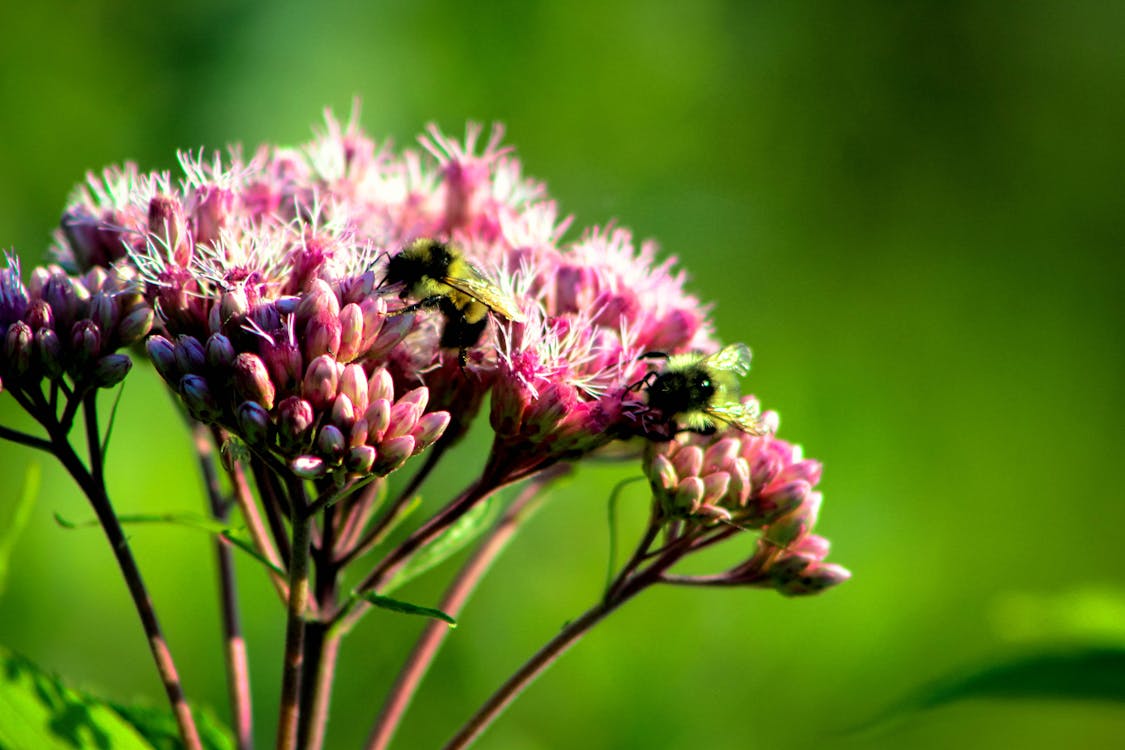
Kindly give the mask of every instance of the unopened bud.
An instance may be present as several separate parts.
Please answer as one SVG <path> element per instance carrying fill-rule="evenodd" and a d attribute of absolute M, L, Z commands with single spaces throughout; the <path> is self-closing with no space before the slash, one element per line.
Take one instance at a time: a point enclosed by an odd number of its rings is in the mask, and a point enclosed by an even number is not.
<path fill-rule="evenodd" d="M 385 399 L 378 399 L 370 403 L 364 414 L 364 418 L 368 425 L 368 442 L 377 443 L 381 441 L 390 425 L 391 404 Z"/>
<path fill-rule="evenodd" d="M 416 442 L 415 453 L 419 452 L 439 439 L 449 425 L 451 417 L 450 413 L 446 411 L 439 411 L 425 414 L 420 418 L 411 434 Z"/>
<path fill-rule="evenodd" d="M 115 331 L 119 318 L 120 313 L 116 301 L 113 296 L 99 292 L 92 295 L 89 304 L 89 311 L 87 317 L 97 324 L 100 330 L 107 333 Z"/>
<path fill-rule="evenodd" d="M 154 311 L 148 304 L 140 304 L 131 309 L 129 313 L 125 315 L 118 326 L 117 332 L 118 340 L 122 346 L 128 346 L 141 340 L 151 330 L 154 320 Z"/>
<path fill-rule="evenodd" d="M 349 303 L 342 308 L 338 319 L 340 336 L 338 354 L 338 359 L 343 362 L 351 362 L 359 355 L 363 341 L 363 314 L 361 308 L 356 303 Z"/>
<path fill-rule="evenodd" d="M 269 435 L 270 419 L 268 411 L 260 404 L 254 401 L 246 401 L 239 405 L 236 411 L 236 419 L 243 438 L 248 444 L 257 445 L 266 443 Z"/>
<path fill-rule="evenodd" d="M 79 300 L 72 281 L 60 273 L 52 273 L 44 285 L 41 296 L 50 305 L 57 329 L 66 330 L 72 326 L 77 316 Z"/>
<path fill-rule="evenodd" d="M 672 499 L 674 510 L 681 512 L 694 512 L 702 501 L 705 491 L 703 480 L 699 477 L 692 476 L 684 479 L 680 482 Z"/>
<path fill-rule="evenodd" d="M 158 373 L 170 384 L 176 383 L 181 375 L 176 359 L 174 345 L 167 339 L 160 335 L 156 335 L 149 338 L 146 342 L 146 350 Z"/>
<path fill-rule="evenodd" d="M 807 499 L 796 508 L 769 523 L 767 535 L 770 541 L 780 546 L 787 547 L 808 534 L 815 525 L 822 501 L 822 494 L 818 492 L 813 492 L 808 495 Z"/>
<path fill-rule="evenodd" d="M 392 406 L 390 414 L 390 427 L 384 436 L 384 440 L 410 434 L 413 430 L 421 413 L 416 403 L 399 401 Z"/>
<path fill-rule="evenodd" d="M 337 394 L 338 374 L 336 362 L 330 357 L 325 354 L 314 358 L 306 370 L 302 386 L 302 396 L 317 410 L 326 409 Z"/>
<path fill-rule="evenodd" d="M 96 324 L 92 320 L 84 319 L 75 323 L 71 331 L 71 348 L 74 360 L 73 362 L 76 372 L 97 358 L 101 352 L 102 339 L 101 332 Z"/>
<path fill-rule="evenodd" d="M 223 335 L 216 333 L 209 337 L 205 345 L 205 359 L 208 366 L 215 370 L 224 371 L 234 366 L 236 353 L 230 339 Z"/>
<path fill-rule="evenodd" d="M 369 380 L 368 387 L 368 391 L 369 403 L 373 403 L 378 400 L 385 400 L 389 401 L 393 400 L 394 394 L 394 387 L 391 375 L 384 368 L 379 368 L 373 372 Z"/>
<path fill-rule="evenodd" d="M 328 460 L 332 462 L 336 462 L 341 458 L 346 447 L 346 441 L 341 430 L 334 425 L 326 425 L 321 429 L 317 439 L 317 449 L 320 454 Z"/>
<path fill-rule="evenodd" d="M 234 207 L 235 197 L 233 191 L 211 184 L 206 184 L 197 189 L 195 206 L 193 216 L 196 243 L 212 245 L 220 239 L 221 233 L 228 223 L 228 218 Z"/>
<path fill-rule="evenodd" d="M 681 477 L 694 476 L 701 474 L 703 464 L 703 450 L 699 446 L 687 445 L 679 448 L 671 459 L 676 474 Z"/>
<path fill-rule="evenodd" d="M 348 471 L 359 474 L 365 474 L 369 472 L 376 458 L 377 453 L 374 447 L 366 445 L 349 448 L 345 461 L 345 465 Z"/>
<path fill-rule="evenodd" d="M 110 388 L 123 381 L 132 368 L 132 360 L 125 354 L 111 354 L 100 358 L 93 369 L 93 381 L 97 387 Z"/>
<path fill-rule="evenodd" d="M 318 478 L 324 474 L 326 470 L 325 462 L 319 457 L 306 455 L 297 457 L 290 462 L 290 470 L 298 477 L 304 479 L 313 479 Z"/>
<path fill-rule="evenodd" d="M 197 374 L 205 370 L 206 356 L 205 349 L 199 340 L 192 336 L 186 335 L 180 335 L 176 342 L 175 352 L 176 362 L 181 372 Z"/>
<path fill-rule="evenodd" d="M 161 249 L 168 253 L 178 266 L 186 268 L 191 258 L 191 248 L 182 207 L 178 201 L 166 195 L 158 194 L 151 199 L 149 204 L 148 221 L 149 229 Z"/>
<path fill-rule="evenodd" d="M 315 420 L 315 415 L 312 405 L 308 402 L 296 396 L 290 396 L 280 402 L 277 409 L 279 434 L 285 444 L 291 446 L 300 445 L 304 443 L 308 430 Z"/>
<path fill-rule="evenodd" d="M 287 391 L 295 384 L 300 383 L 305 374 L 302 357 L 299 350 L 295 345 L 284 340 L 275 344 L 267 342 L 261 347 L 261 354 L 276 388 L 282 391 Z"/>
<path fill-rule="evenodd" d="M 413 437 L 407 435 L 394 438 L 380 443 L 376 462 L 373 469 L 377 474 L 385 475 L 398 468 L 413 454 L 415 442 Z"/>
<path fill-rule="evenodd" d="M 654 486 L 659 488 L 666 493 L 673 493 L 678 485 L 679 477 L 672 461 L 662 454 L 658 454 L 653 457 L 648 470 L 648 475 Z"/>
<path fill-rule="evenodd" d="M 34 299 L 26 308 L 25 322 L 35 331 L 44 328 L 54 329 L 54 318 L 52 309 L 48 303 L 41 299 Z"/>
<path fill-rule="evenodd" d="M 244 399 L 257 402 L 267 409 L 272 409 L 276 392 L 265 365 L 261 359 L 253 353 L 244 352 L 237 355 L 234 362 L 234 382 L 237 391 Z"/>
<path fill-rule="evenodd" d="M 717 471 L 703 477 L 704 489 L 703 503 L 708 504 L 718 504 L 726 495 L 730 485 L 730 475 L 724 471 Z"/>
<path fill-rule="evenodd" d="M 798 575 L 780 580 L 774 579 L 775 588 L 782 594 L 788 596 L 795 596 L 816 594 L 850 579 L 851 572 L 839 565 L 828 563 L 813 563 Z"/>
<path fill-rule="evenodd" d="M 49 328 L 39 328 L 34 335 L 37 358 L 49 378 L 56 378 L 62 374 L 65 368 L 63 360 L 62 346 L 56 332 Z"/>
<path fill-rule="evenodd" d="M 22 321 L 17 321 L 10 326 L 5 337 L 5 358 L 6 369 L 17 376 L 22 375 L 28 371 L 32 359 L 33 336 L 31 328 Z"/>
<path fill-rule="evenodd" d="M 776 487 L 769 487 L 761 495 L 761 509 L 763 516 L 767 522 L 786 514 L 797 508 L 808 498 L 811 488 L 808 483 L 801 480 L 788 482 Z"/>
<path fill-rule="evenodd" d="M 221 413 L 219 406 L 206 381 L 203 377 L 192 374 L 187 374 L 180 379 L 179 390 L 191 415 L 199 421 L 205 423 L 211 423 L 217 420 Z"/>
<path fill-rule="evenodd" d="M 308 289 L 303 296 L 297 310 L 298 321 L 307 321 L 311 320 L 321 313 L 327 313 L 330 317 L 338 319 L 340 312 L 340 306 L 335 294 L 330 285 L 322 279 L 317 279 L 310 284 Z"/>
<path fill-rule="evenodd" d="M 356 414 L 362 414 L 368 406 L 368 379 L 361 365 L 355 364 L 350 364 L 345 366 L 339 380 L 338 389 L 340 393 L 347 396 L 354 407 Z"/>
<path fill-rule="evenodd" d="M 725 469 L 732 464 L 739 454 L 741 444 L 739 439 L 734 437 L 721 438 L 704 452 L 702 472 L 709 473 Z"/>
<path fill-rule="evenodd" d="M 342 429 L 350 429 L 356 418 L 356 411 L 351 401 L 346 394 L 341 393 L 337 395 L 333 402 L 329 415 L 329 421 L 336 425 Z"/>
<path fill-rule="evenodd" d="M 305 327 L 304 349 L 307 357 L 313 358 L 323 355 L 330 355 L 334 357 L 339 353 L 341 338 L 341 328 L 338 316 L 325 311 L 318 311 Z"/>

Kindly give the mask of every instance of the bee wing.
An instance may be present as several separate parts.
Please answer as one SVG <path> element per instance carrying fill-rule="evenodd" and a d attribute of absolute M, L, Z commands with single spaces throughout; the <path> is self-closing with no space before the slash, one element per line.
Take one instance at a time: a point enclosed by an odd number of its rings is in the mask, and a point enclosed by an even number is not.
<path fill-rule="evenodd" d="M 768 430 L 763 426 L 759 418 L 759 412 L 757 408 L 737 401 L 708 405 L 704 410 L 713 420 L 733 426 L 751 435 L 760 436 L 767 434 Z"/>
<path fill-rule="evenodd" d="M 525 322 L 526 318 L 518 308 L 516 301 L 502 291 L 475 268 L 465 263 L 458 276 L 448 276 L 441 279 L 443 283 L 475 299 L 502 317 L 515 322 Z"/>
<path fill-rule="evenodd" d="M 707 356 L 702 360 L 701 365 L 720 371 L 732 372 L 739 376 L 744 376 L 749 373 L 751 362 L 751 352 L 748 346 L 742 343 L 735 343 L 727 346 L 715 353 Z"/>

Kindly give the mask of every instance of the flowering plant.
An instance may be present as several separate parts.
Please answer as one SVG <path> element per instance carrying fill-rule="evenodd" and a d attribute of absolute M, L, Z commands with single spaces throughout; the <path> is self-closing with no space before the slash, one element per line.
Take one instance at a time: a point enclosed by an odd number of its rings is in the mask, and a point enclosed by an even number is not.
<path fill-rule="evenodd" d="M 741 345 L 719 347 L 701 301 L 684 291 L 685 275 L 618 226 L 595 228 L 564 242 L 567 226 L 540 183 L 527 178 L 497 128 L 483 144 L 476 126 L 459 142 L 431 127 L 419 141 L 424 150 L 396 152 L 328 116 L 326 130 L 301 149 L 264 147 L 248 157 L 180 153 L 181 177 L 140 171 L 130 163 L 89 177 L 68 202 L 54 248 L 56 263 L 23 276 L 14 254 L 0 273 L 0 383 L 46 436 L 0 426 L 0 437 L 53 454 L 81 486 L 110 542 L 152 647 L 184 748 L 214 745 L 199 729 L 104 481 L 107 432 L 99 417 L 97 395 L 130 375 L 132 356 L 145 356 L 174 395 L 195 438 L 218 555 L 234 747 L 252 746 L 250 688 L 230 555 L 241 550 L 258 560 L 274 585 L 286 623 L 277 747 L 321 748 L 341 639 L 372 606 L 431 618 L 376 719 L 367 747 L 385 748 L 469 592 L 551 485 L 575 462 L 600 453 L 638 461 L 652 491 L 651 511 L 628 561 L 612 572 L 602 598 L 543 647 L 470 718 L 448 747 L 466 747 L 534 677 L 601 619 L 653 584 L 766 587 L 788 595 L 814 594 L 848 578 L 847 570 L 824 561 L 828 541 L 811 533 L 820 505 L 820 465 L 775 435 L 778 417 L 739 395 L 738 379 L 749 367 L 749 350 Z M 487 459 L 462 492 L 420 522 L 412 516 L 418 490 L 486 407 L 492 437 Z M 437 608 L 393 599 L 391 592 L 471 542 L 477 546 Z M 725 571 L 701 576 L 677 572 L 678 563 L 705 547 L 750 540 L 745 559 Z M 511 484 L 521 488 L 494 521 L 486 511 Z M 86 458 L 70 442 L 77 421 L 85 428 Z"/>

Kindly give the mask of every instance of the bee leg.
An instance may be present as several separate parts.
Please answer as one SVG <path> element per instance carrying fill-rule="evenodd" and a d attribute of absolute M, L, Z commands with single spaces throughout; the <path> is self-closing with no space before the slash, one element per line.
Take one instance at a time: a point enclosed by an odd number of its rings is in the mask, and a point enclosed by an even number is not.
<path fill-rule="evenodd" d="M 668 359 L 671 357 L 667 353 L 658 351 L 652 351 L 644 353 L 638 356 L 638 360 L 647 359 Z"/>
<path fill-rule="evenodd" d="M 631 392 L 639 390 L 644 387 L 650 386 L 654 380 L 658 377 L 658 373 L 650 371 L 644 377 L 627 387 L 626 390 Z"/>
<path fill-rule="evenodd" d="M 416 311 L 420 309 L 430 309 L 439 306 L 445 297 L 439 295 L 435 295 L 393 311 L 386 312 L 387 317 L 398 316 L 408 314 Z"/>

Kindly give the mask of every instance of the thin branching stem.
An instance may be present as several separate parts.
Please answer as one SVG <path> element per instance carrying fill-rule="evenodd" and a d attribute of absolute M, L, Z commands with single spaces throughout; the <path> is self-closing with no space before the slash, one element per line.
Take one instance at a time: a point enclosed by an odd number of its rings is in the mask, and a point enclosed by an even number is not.
<path fill-rule="evenodd" d="M 309 579 L 312 518 L 306 513 L 307 499 L 302 481 L 294 476 L 289 483 L 289 499 L 292 510 L 291 518 L 292 534 L 289 567 L 289 595 L 277 740 L 277 750 L 295 750 L 298 746 L 298 728 L 300 712 L 300 686 L 304 652 L 306 604 L 309 592 Z"/>

